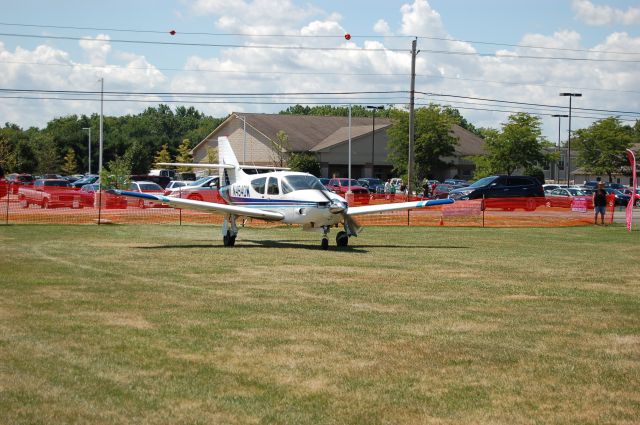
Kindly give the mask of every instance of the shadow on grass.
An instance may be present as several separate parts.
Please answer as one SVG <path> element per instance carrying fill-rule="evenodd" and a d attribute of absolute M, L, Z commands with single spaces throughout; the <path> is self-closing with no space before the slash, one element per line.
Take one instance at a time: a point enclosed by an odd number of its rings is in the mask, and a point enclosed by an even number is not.
<path fill-rule="evenodd" d="M 234 248 L 239 249 L 264 248 L 290 248 L 322 251 L 319 244 L 309 244 L 307 240 L 252 240 L 245 239 L 237 241 Z M 368 253 L 367 248 L 409 249 L 415 248 L 420 249 L 469 249 L 469 246 L 439 245 L 402 245 L 396 244 L 392 245 L 386 244 L 369 244 L 367 245 L 353 245 L 345 247 L 330 246 L 329 251 L 351 252 L 358 253 Z M 195 249 L 199 248 L 210 249 L 230 249 L 221 244 L 184 244 L 178 245 L 172 244 L 168 245 L 146 246 L 140 246 L 139 249 L 151 250 L 158 249 Z"/>

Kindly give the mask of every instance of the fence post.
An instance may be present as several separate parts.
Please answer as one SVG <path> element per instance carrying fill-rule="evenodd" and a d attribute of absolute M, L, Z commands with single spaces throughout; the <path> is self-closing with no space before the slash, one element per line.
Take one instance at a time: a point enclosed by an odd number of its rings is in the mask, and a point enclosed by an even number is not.
<path fill-rule="evenodd" d="M 9 208 L 10 194 L 12 190 L 12 184 L 7 184 L 6 204 L 6 211 L 5 224 L 8 225 L 9 219 Z"/>
<path fill-rule="evenodd" d="M 102 224 L 101 223 L 101 219 L 102 199 L 102 183 L 101 181 L 99 185 L 98 206 L 98 225 Z"/>
<path fill-rule="evenodd" d="M 182 208 L 179 208 L 179 224 L 181 227 L 182 223 Z M 181 198 L 182 200 L 181 187 L 179 187 L 179 188 L 179 198 Z"/>

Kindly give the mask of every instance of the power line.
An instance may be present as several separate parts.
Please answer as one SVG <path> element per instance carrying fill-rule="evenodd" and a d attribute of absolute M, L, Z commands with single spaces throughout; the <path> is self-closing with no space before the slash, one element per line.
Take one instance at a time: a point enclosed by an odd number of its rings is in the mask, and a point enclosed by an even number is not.
<path fill-rule="evenodd" d="M 628 52 L 582 49 L 553 47 L 532 45 L 514 44 L 499 42 L 472 40 L 458 39 L 446 37 L 439 37 L 423 35 L 390 35 L 368 34 L 350 34 L 351 38 L 394 38 L 411 39 L 416 38 L 428 40 L 454 42 L 509 47 L 536 49 L 552 51 L 561 51 L 587 53 L 628 55 L 640 55 L 640 52 Z M 317 38 L 342 39 L 344 35 L 316 35 L 294 34 L 264 34 L 230 33 L 194 32 L 188 31 L 178 31 L 177 33 L 181 35 L 190 35 L 224 37 L 270 38 Z M 19 27 L 63 29 L 138 33 L 159 34 L 166 34 L 170 32 L 166 30 L 146 30 L 127 28 L 109 28 L 74 26 L 47 25 L 0 22 L 0 25 Z"/>
<path fill-rule="evenodd" d="M 407 52 L 409 49 L 379 48 L 337 47 L 316 47 L 297 45 L 264 45 L 209 43 L 170 42 L 162 41 L 137 40 L 115 39 L 103 39 L 80 37 L 43 35 L 8 33 L 0 33 L 0 36 L 44 39 L 63 40 L 86 41 L 108 43 L 118 43 L 175 46 L 231 48 L 246 49 L 300 50 L 309 51 L 338 51 L 361 52 Z M 486 54 L 474 52 L 464 52 L 445 50 L 421 49 L 420 52 L 427 53 L 465 56 L 488 57 L 493 57 L 503 59 L 561 60 L 587 62 L 640 63 L 640 60 L 630 60 L 595 58 L 560 57 L 550 56 L 541 56 L 510 54 Z"/>
<path fill-rule="evenodd" d="M 332 99 L 338 97 L 352 96 L 369 99 L 381 99 L 382 104 L 386 100 L 397 100 L 397 95 L 408 96 L 408 91 L 396 90 L 388 90 L 386 91 L 354 91 L 332 92 L 249 92 L 245 93 L 229 92 L 203 92 L 199 93 L 187 92 L 144 92 L 122 91 L 104 91 L 104 96 L 119 97 L 146 97 L 150 96 L 165 97 L 180 97 L 187 98 L 186 102 L 190 102 L 195 98 L 219 98 L 232 99 L 231 102 L 236 102 L 242 99 L 255 98 L 280 97 L 287 98 L 324 96 L 324 99 Z M 566 106 L 526 102 L 510 101 L 506 100 L 447 94 L 416 91 L 416 93 L 426 96 L 427 98 L 434 97 L 450 98 L 511 105 L 515 105 L 532 109 L 544 108 L 556 111 L 566 109 Z M 101 91 L 24 89 L 18 89 L 0 88 L 0 93 L 44 94 L 49 95 L 54 94 L 64 96 L 86 96 L 99 95 Z M 640 116 L 640 112 L 587 108 L 573 108 L 580 111 L 608 114 L 618 114 L 634 116 Z M 384 97 L 389 95 L 394 95 L 394 97 Z M 86 98 L 75 98 L 79 99 L 86 100 Z M 122 99 L 131 101 L 131 99 Z"/>

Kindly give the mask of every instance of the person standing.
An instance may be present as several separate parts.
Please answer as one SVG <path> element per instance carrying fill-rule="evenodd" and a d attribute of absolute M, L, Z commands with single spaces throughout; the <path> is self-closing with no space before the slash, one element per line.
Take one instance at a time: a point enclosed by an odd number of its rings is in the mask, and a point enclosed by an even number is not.
<path fill-rule="evenodd" d="M 595 214 L 594 217 L 594 224 L 598 224 L 598 216 L 600 213 L 601 219 L 601 224 L 604 225 L 604 221 L 605 217 L 607 202 L 607 194 L 604 188 L 604 183 L 599 181 L 597 189 L 593 196 L 593 202 Z"/>

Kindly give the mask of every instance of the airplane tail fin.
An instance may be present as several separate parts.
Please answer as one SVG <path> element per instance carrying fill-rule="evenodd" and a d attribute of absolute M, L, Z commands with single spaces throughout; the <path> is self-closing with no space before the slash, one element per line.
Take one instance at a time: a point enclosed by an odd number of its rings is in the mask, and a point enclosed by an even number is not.
<path fill-rule="evenodd" d="M 235 183 L 237 180 L 246 178 L 248 176 L 242 170 L 235 154 L 232 149 L 229 140 L 225 135 L 218 138 L 218 144 L 219 164 L 231 165 L 235 168 L 224 168 L 220 169 L 220 181 L 221 187 Z"/>

